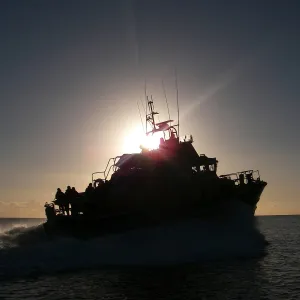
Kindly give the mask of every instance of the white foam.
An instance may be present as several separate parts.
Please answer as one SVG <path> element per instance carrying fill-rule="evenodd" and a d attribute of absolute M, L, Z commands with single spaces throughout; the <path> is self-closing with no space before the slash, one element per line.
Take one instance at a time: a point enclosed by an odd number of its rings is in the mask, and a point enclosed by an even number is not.
<path fill-rule="evenodd" d="M 0 277 L 9 276 L 36 274 L 45 274 L 54 272 L 85 268 L 92 268 L 105 265 L 160 265 L 197 262 L 205 260 L 240 257 L 252 257 L 262 254 L 265 246 L 265 240 L 263 236 L 256 228 L 254 219 L 250 212 L 239 206 L 232 209 L 236 209 L 235 217 L 221 223 L 215 223 L 193 219 L 172 225 L 131 231 L 126 233 L 97 238 L 86 241 L 78 240 L 71 238 L 60 238 L 53 240 L 48 240 L 41 226 L 27 228 L 21 227 L 12 229 L 1 236 L 2 246 L 0 253 Z"/>

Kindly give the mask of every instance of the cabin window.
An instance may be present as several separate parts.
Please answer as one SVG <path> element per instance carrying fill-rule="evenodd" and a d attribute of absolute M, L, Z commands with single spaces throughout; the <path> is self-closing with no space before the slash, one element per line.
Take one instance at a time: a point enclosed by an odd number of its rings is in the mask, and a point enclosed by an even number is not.
<path fill-rule="evenodd" d="M 215 165 L 213 164 L 211 165 L 203 166 L 205 165 L 200 166 L 200 171 L 204 172 L 207 171 L 213 172 L 217 171 L 215 169 Z"/>

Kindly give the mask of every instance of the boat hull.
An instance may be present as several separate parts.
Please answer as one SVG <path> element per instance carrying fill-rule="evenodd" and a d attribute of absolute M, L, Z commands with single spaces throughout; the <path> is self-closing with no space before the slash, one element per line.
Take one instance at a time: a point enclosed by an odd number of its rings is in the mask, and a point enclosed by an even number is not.
<path fill-rule="evenodd" d="M 184 207 L 180 207 L 175 210 L 158 210 L 152 209 L 140 211 L 120 213 L 98 216 L 88 216 L 81 215 L 73 216 L 59 215 L 43 224 L 46 233 L 49 237 L 64 236 L 69 236 L 81 239 L 87 239 L 107 235 L 123 233 L 127 231 L 143 228 L 159 226 L 183 221 L 191 219 L 196 219 L 216 223 L 225 223 L 236 218 L 242 218 L 244 222 L 250 223 L 254 221 L 254 216 L 257 203 L 264 187 L 262 187 L 252 192 L 252 199 L 249 194 L 244 195 L 245 197 L 241 199 L 234 198 L 228 199 L 222 199 L 222 201 L 216 201 L 209 203 L 200 202 L 193 206 Z"/>

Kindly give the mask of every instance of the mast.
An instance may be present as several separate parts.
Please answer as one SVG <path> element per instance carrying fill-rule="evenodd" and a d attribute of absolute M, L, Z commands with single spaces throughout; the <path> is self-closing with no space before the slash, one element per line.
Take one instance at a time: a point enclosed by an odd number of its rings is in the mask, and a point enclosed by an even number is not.
<path fill-rule="evenodd" d="M 145 114 L 146 118 L 145 122 L 146 120 L 145 125 L 145 133 L 147 136 L 147 108 L 148 100 L 147 91 L 146 87 L 147 89 L 146 82 L 146 78 L 145 81 L 144 89 L 145 101 Z"/>
<path fill-rule="evenodd" d="M 170 119 L 163 121 L 158 120 L 158 122 L 155 121 L 155 115 L 158 115 L 159 113 L 155 111 L 154 107 L 154 103 L 152 95 L 151 95 L 149 100 L 149 96 L 147 96 L 146 87 L 146 83 L 145 86 L 145 97 L 146 105 L 145 109 L 146 121 L 146 136 L 160 132 L 162 132 L 165 140 L 166 138 L 165 134 L 167 131 L 169 135 L 169 139 L 175 137 L 179 142 L 178 135 L 178 131 L 174 127 L 179 125 L 172 125 L 170 124 L 174 121 Z M 165 88 L 164 90 L 168 111 L 169 117 L 170 115 L 167 98 L 165 90 Z M 178 111 L 178 124 L 179 122 L 179 106 L 177 105 Z M 178 104 L 178 92 L 177 94 L 177 104 Z M 162 81 L 163 87 L 164 88 L 164 86 L 163 82 Z M 148 126 L 150 126 L 150 129 L 148 129 Z"/>
<path fill-rule="evenodd" d="M 154 111 L 154 107 L 152 95 L 151 94 L 151 99 L 150 101 L 147 95 L 147 105 L 149 112 L 150 113 L 146 114 L 146 135 L 147 135 L 151 132 L 156 130 L 156 124 L 154 116 L 158 114 L 159 113 Z M 152 128 L 148 133 L 147 129 L 147 122 L 151 127 Z"/>
<path fill-rule="evenodd" d="M 175 76 L 176 92 L 177 108 L 177 112 L 178 122 L 177 127 L 178 125 L 178 139 L 180 135 L 179 134 L 180 129 L 179 118 L 179 104 L 178 89 L 177 73 L 176 67 L 175 69 Z"/>

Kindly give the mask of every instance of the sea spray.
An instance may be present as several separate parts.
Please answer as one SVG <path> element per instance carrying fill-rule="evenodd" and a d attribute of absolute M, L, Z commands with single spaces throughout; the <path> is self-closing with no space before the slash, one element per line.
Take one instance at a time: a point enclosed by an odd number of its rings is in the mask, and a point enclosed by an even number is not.
<path fill-rule="evenodd" d="M 71 238 L 58 238 L 50 240 L 46 236 L 42 225 L 27 228 L 21 227 L 6 232 L 0 236 L 2 247 L 0 251 L 0 278 L 4 279 L 16 276 L 51 274 L 61 272 L 106 266 L 159 265 L 169 265 L 191 263 L 197 263 L 209 260 L 256 257 L 264 254 L 265 246 L 265 238 L 258 230 L 255 224 L 255 219 L 249 211 L 242 206 L 236 205 L 231 209 L 235 212 L 233 217 L 220 222 L 215 222 L 192 219 L 164 226 L 132 230 L 125 233 L 96 238 L 84 241 Z"/>

